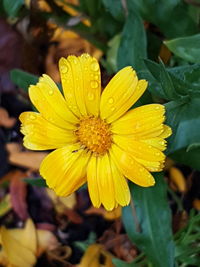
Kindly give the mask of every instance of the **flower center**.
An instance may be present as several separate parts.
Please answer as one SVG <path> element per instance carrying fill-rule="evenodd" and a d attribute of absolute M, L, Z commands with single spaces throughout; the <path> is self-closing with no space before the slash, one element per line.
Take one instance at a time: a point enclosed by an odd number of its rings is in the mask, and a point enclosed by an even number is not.
<path fill-rule="evenodd" d="M 98 154 L 103 154 L 111 147 L 112 141 L 111 135 L 112 135 L 108 124 L 99 118 L 91 116 L 87 116 L 80 119 L 80 122 L 78 128 L 75 132 L 79 140 L 83 146 L 93 152 L 95 152 Z"/>

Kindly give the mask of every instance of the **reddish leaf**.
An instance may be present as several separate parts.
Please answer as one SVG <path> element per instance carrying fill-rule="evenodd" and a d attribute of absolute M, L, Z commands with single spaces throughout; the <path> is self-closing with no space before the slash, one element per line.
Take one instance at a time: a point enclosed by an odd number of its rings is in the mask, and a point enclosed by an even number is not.
<path fill-rule="evenodd" d="M 13 209 L 19 217 L 21 220 L 25 220 L 29 217 L 27 203 L 26 204 L 27 188 L 27 184 L 23 182 L 24 177 L 26 177 L 26 173 L 18 170 L 17 170 L 13 172 L 13 173 L 10 185 L 10 189 L 11 201 Z"/>

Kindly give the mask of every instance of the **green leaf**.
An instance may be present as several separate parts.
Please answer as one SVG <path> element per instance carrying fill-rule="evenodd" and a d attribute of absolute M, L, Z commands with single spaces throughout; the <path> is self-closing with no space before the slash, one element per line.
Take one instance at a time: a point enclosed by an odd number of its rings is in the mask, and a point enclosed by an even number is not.
<path fill-rule="evenodd" d="M 121 21 L 122 19 L 123 21 L 124 16 L 122 11 L 123 11 L 122 1 L 120 0 L 102 0 L 103 3 L 106 8 L 111 14 L 114 18 Z"/>
<path fill-rule="evenodd" d="M 122 32 L 121 40 L 120 45 L 118 51 L 118 69 L 120 69 L 126 66 L 131 65 L 137 71 L 144 69 L 145 69 L 145 65 L 144 64 L 143 59 L 147 57 L 147 53 L 146 48 L 147 45 L 146 40 L 146 35 L 143 22 L 141 18 L 136 12 L 132 11 L 133 12 L 129 12 L 127 19 Z"/>
<path fill-rule="evenodd" d="M 132 242 L 136 244 L 137 247 L 145 253 L 147 257 L 151 262 L 152 266 L 161 267 L 174 267 L 174 246 L 172 233 L 171 226 L 171 213 L 167 202 L 166 191 L 166 186 L 163 175 L 160 173 L 154 175 L 156 182 L 155 186 L 148 188 L 143 188 L 138 186 L 131 183 L 130 187 L 133 203 L 127 207 L 123 208 L 123 220 L 126 231 L 128 235 Z"/>
<path fill-rule="evenodd" d="M 112 261 L 115 267 L 138 267 L 138 265 L 133 263 L 128 263 L 123 261 L 116 258 L 112 259 Z"/>
<path fill-rule="evenodd" d="M 121 39 L 121 34 L 117 34 L 119 35 L 115 35 L 108 43 L 108 48 L 106 56 L 106 61 L 103 63 L 109 74 L 112 74 L 117 72 L 117 58 L 118 50 Z"/>
<path fill-rule="evenodd" d="M 13 17 L 17 16 L 18 12 L 23 5 L 24 4 L 24 0 L 3 0 L 3 6 L 6 13 L 9 17 Z"/>
<path fill-rule="evenodd" d="M 171 78 L 164 65 L 162 61 L 160 61 L 160 79 L 161 85 L 164 91 L 164 92 L 168 99 L 176 99 L 180 97 L 177 93 L 175 89 L 174 85 Z"/>
<path fill-rule="evenodd" d="M 165 44 L 169 49 L 171 51 L 177 56 L 191 63 L 200 63 L 200 34 L 195 34 L 197 35 L 194 35 L 187 37 L 178 38 L 163 42 L 165 43 Z"/>
<path fill-rule="evenodd" d="M 13 83 L 14 83 L 19 87 L 23 89 L 24 91 L 28 91 L 28 87 L 32 84 L 36 84 L 38 81 L 39 77 L 36 76 L 27 72 L 23 71 L 19 69 L 13 69 L 10 73 L 10 77 Z"/>
<path fill-rule="evenodd" d="M 168 38 L 173 38 L 185 36 L 195 34 L 199 32 L 198 26 L 198 22 L 195 22 L 189 13 L 189 5 L 185 3 L 181 0 L 161 0 L 157 1 L 153 0 L 129 0 L 129 2 L 132 2 L 134 6 L 140 13 L 143 18 L 148 21 L 156 25 L 164 34 Z M 169 18 L 176 18 L 172 19 Z"/>
<path fill-rule="evenodd" d="M 24 181 L 29 184 L 34 186 L 41 187 L 47 187 L 46 181 L 42 178 L 25 178 Z"/>
<path fill-rule="evenodd" d="M 172 127 L 172 131 L 173 133 L 169 140 L 168 148 L 166 153 L 171 154 L 180 149 L 185 148 L 194 143 L 199 143 L 200 137 L 200 121 L 199 117 L 200 111 L 200 98 L 189 98 L 182 100 L 176 101 L 172 101 L 166 104 L 165 103 L 166 111 L 166 124 Z"/>
<path fill-rule="evenodd" d="M 200 147 L 196 147 L 195 149 L 193 146 L 192 150 L 187 151 L 189 150 L 186 148 L 184 148 L 174 152 L 173 154 L 170 154 L 170 158 L 171 158 L 177 162 L 191 167 L 192 168 L 200 171 Z M 190 146 L 192 146 L 191 144 Z"/>

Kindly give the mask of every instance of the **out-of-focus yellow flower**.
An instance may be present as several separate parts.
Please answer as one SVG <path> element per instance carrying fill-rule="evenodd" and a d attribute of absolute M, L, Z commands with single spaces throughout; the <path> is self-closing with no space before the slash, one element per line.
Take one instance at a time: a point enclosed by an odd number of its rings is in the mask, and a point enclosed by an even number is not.
<path fill-rule="evenodd" d="M 112 256 L 109 252 L 105 251 L 101 245 L 97 244 L 92 244 L 94 245 L 89 246 L 81 260 L 80 265 L 79 263 L 78 267 L 90 267 L 88 266 L 95 267 L 114 267 L 113 263 L 112 262 Z M 102 255 L 105 259 L 104 263 L 102 265 L 100 262 L 100 255 Z"/>
<path fill-rule="evenodd" d="M 59 244 L 55 236 L 50 232 L 46 230 L 37 230 L 34 224 L 31 219 L 28 219 L 26 223 L 24 228 L 20 229 L 6 229 L 5 227 L 1 227 L 0 232 L 0 243 L 2 247 L 0 253 L 0 262 L 3 266 L 18 267 L 31 267 L 35 265 L 38 256 L 44 252 L 50 250 L 55 249 Z"/>
<path fill-rule="evenodd" d="M 67 196 L 76 190 L 86 182 L 88 182 L 89 194 L 94 206 L 99 207 L 102 203 L 107 210 L 111 210 L 119 205 L 124 206 L 130 203 L 130 193 L 126 178 L 139 185 L 145 187 L 153 186 L 155 182 L 150 172 L 157 172 L 162 170 L 165 157 L 162 151 L 166 148 L 165 138 L 171 135 L 171 129 L 163 124 L 165 119 L 165 109 L 163 105 L 157 104 L 150 104 L 127 111 L 137 101 L 147 88 L 147 81 L 138 79 L 135 71 L 129 66 L 119 71 L 112 79 L 101 94 L 101 82 L 100 69 L 97 60 L 86 53 L 78 57 L 70 56 L 66 59 L 61 57 L 59 64 L 64 98 L 56 85 L 49 76 L 43 75 L 37 84 L 29 87 L 29 97 L 39 112 L 24 112 L 19 116 L 22 123 L 21 131 L 24 135 L 24 145 L 28 148 L 34 150 L 41 150 L 56 149 L 43 160 L 40 169 L 40 173 L 45 179 L 49 187 L 53 189 L 60 196 Z"/>

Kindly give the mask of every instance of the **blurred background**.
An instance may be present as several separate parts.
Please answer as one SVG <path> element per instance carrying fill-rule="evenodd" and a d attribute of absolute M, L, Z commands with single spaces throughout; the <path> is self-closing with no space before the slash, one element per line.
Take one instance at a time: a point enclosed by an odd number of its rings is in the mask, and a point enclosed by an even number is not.
<path fill-rule="evenodd" d="M 147 0 L 5 0 L 0 0 L 0 221 L 1 225 L 0 240 L 0 265 L 5 266 L 47 266 L 112 267 L 145 266 L 160 267 L 171 266 L 165 258 L 158 259 L 155 248 L 171 246 L 175 248 L 175 257 L 176 266 L 200 266 L 200 218 L 199 214 L 200 206 L 200 124 L 199 120 L 200 108 L 200 35 L 199 31 L 200 13 L 200 0 L 178 0 L 159 1 Z M 151 207 L 156 204 L 154 198 L 145 199 L 144 193 L 136 194 L 136 203 L 140 203 L 143 195 L 146 205 L 141 204 L 141 211 L 148 212 L 149 220 L 147 235 L 152 232 L 150 243 L 144 241 L 146 237 L 134 235 L 135 228 L 128 224 L 131 214 L 127 208 L 124 213 L 120 207 L 111 212 L 92 207 L 88 195 L 86 185 L 68 198 L 57 197 L 54 192 L 47 188 L 43 179 L 39 176 L 38 169 L 47 152 L 34 152 L 26 150 L 23 146 L 18 117 L 21 112 L 33 109 L 28 97 L 28 86 L 37 82 L 39 76 L 46 72 L 59 86 L 60 78 L 58 67 L 59 58 L 73 54 L 78 56 L 86 52 L 97 58 L 101 66 L 103 88 L 116 72 L 124 66 L 131 65 L 137 72 L 139 77 L 149 80 L 149 88 L 135 106 L 152 103 L 166 104 L 167 114 L 167 124 L 171 126 L 174 134 L 169 141 L 164 177 L 165 186 L 158 185 L 157 189 L 161 197 L 157 210 L 151 218 Z M 163 235 L 160 240 L 156 236 L 156 227 L 163 227 Z M 167 239 L 174 243 L 169 246 Z M 168 198 L 162 198 L 164 193 Z M 166 220 L 166 227 L 162 223 Z"/>

